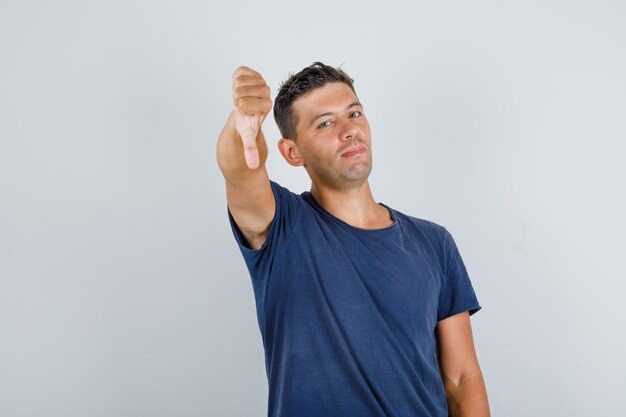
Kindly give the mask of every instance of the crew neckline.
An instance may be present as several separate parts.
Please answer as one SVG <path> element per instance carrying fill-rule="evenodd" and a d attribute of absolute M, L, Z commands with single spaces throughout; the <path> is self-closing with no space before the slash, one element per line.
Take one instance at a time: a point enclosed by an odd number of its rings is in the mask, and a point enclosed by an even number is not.
<path fill-rule="evenodd" d="M 391 225 L 381 228 L 369 229 L 357 227 L 350 224 L 340 219 L 322 207 L 315 199 L 309 191 L 304 191 L 301 195 L 304 199 L 310 202 L 314 207 L 334 221 L 347 227 L 351 229 L 363 232 L 380 232 L 389 230 L 396 227 L 398 223 L 396 216 L 391 208 L 385 204 L 381 202 L 376 203 L 387 209 L 393 222 Z"/>

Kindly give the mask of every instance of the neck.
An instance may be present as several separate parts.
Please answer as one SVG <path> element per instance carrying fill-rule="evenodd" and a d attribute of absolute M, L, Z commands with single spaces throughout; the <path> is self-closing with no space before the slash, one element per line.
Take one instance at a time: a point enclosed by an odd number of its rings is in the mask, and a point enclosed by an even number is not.
<path fill-rule="evenodd" d="M 347 223 L 355 227 L 366 229 L 375 229 L 387 227 L 393 223 L 388 210 L 376 202 L 373 197 L 367 180 L 362 183 L 350 188 L 341 189 L 331 188 L 323 184 L 313 182 L 311 188 L 311 194 L 318 204 L 334 216 Z"/>

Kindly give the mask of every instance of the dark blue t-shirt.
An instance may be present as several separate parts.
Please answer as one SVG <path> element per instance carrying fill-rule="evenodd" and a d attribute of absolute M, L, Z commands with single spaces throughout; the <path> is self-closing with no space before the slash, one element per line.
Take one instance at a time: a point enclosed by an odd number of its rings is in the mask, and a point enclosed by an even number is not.
<path fill-rule="evenodd" d="M 308 191 L 298 195 L 271 181 L 276 204 L 276 211 L 265 241 L 258 250 L 249 249 L 229 210 L 230 224 L 251 276 L 264 349 L 269 390 L 268 417 L 393 417 L 448 417 L 448 409 L 444 386 L 438 369 L 435 330 L 438 321 L 465 311 L 473 314 L 481 308 L 453 238 L 444 227 L 432 222 L 406 215 L 381 203 L 389 211 L 394 223 L 383 229 L 363 229 L 349 225 L 323 209 Z"/>

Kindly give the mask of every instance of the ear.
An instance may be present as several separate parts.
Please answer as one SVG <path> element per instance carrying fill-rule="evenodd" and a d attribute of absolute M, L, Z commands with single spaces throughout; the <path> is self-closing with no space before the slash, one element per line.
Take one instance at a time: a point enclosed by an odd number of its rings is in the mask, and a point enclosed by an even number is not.
<path fill-rule="evenodd" d="M 304 161 L 300 153 L 296 144 L 292 139 L 286 138 L 281 138 L 278 142 L 278 147 L 279 151 L 283 157 L 290 165 L 295 166 L 300 166 L 304 165 Z"/>

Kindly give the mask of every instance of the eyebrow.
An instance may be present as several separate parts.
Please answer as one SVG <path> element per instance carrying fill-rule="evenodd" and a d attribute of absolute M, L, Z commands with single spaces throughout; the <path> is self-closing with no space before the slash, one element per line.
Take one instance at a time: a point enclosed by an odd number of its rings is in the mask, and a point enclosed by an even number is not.
<path fill-rule="evenodd" d="M 326 116 L 332 115 L 335 113 L 331 112 L 327 112 L 316 116 L 311 119 L 310 124 L 309 126 L 313 125 L 314 122 L 320 118 Z M 347 106 L 344 110 L 348 110 L 353 107 L 358 106 L 363 107 L 361 103 L 357 101 L 355 101 Z"/>

